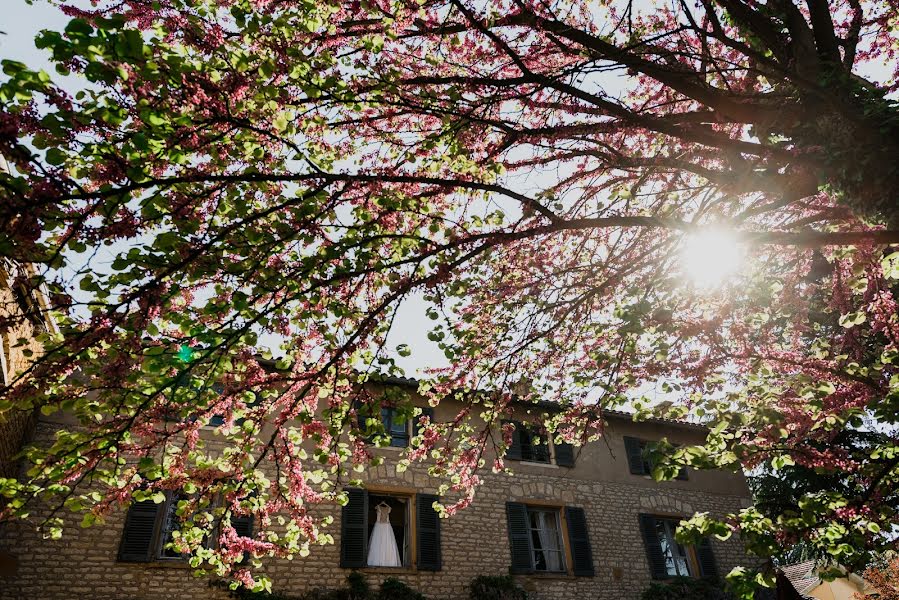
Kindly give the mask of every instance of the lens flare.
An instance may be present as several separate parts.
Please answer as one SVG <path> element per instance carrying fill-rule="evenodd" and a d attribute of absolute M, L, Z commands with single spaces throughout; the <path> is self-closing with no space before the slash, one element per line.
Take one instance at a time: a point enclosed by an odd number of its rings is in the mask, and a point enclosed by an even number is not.
<path fill-rule="evenodd" d="M 711 229 L 701 230 L 688 236 L 682 252 L 683 265 L 686 276 L 699 288 L 710 289 L 719 287 L 742 268 L 745 256 L 745 249 L 734 232 L 728 229 Z"/>

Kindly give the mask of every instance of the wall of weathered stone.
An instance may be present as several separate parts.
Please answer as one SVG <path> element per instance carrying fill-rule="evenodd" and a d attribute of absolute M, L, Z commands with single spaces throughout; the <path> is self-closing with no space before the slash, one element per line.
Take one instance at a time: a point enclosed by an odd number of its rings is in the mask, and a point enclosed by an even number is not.
<path fill-rule="evenodd" d="M 36 353 L 39 347 L 33 338 L 38 332 L 33 323 L 24 317 L 9 286 L 12 279 L 14 266 L 6 261 L 0 261 L 0 315 L 15 317 L 12 323 L 0 330 L 0 385 L 5 385 L 12 381 L 16 373 L 22 372 L 30 365 L 33 358 L 27 355 L 26 350 Z M 0 477 L 10 477 L 15 475 L 19 467 L 19 461 L 15 458 L 30 433 L 35 421 L 34 411 L 26 411 L 11 411 L 0 413 Z"/>
<path fill-rule="evenodd" d="M 639 433 L 642 426 L 622 421 L 608 431 L 606 440 L 589 445 L 580 455 L 576 469 L 521 463 L 515 465 L 515 476 L 487 474 L 473 505 L 460 514 L 442 521 L 443 570 L 435 573 L 384 569 L 363 569 L 374 587 L 387 576 L 396 576 L 433 599 L 467 598 L 467 586 L 475 576 L 507 574 L 510 560 L 505 511 L 506 501 L 543 501 L 586 508 L 596 576 L 585 578 L 564 575 L 516 576 L 534 600 L 637 599 L 651 581 L 637 518 L 640 512 L 689 515 L 698 510 L 717 514 L 734 511 L 746 505 L 746 486 L 740 477 L 725 473 L 694 473 L 688 481 L 659 483 L 628 473 L 620 435 Z M 7 525 L 0 532 L 0 550 L 16 555 L 18 570 L 13 576 L 0 577 L 0 599 L 67 599 L 71 598 L 156 600 L 180 597 L 225 599 L 223 590 L 210 588 L 208 578 L 195 579 L 184 565 L 171 563 L 133 564 L 115 562 L 125 514 L 121 513 L 109 517 L 104 525 L 81 530 L 76 517 L 69 517 L 69 527 L 62 540 L 44 540 L 25 524 Z M 349 570 L 339 568 L 340 508 L 329 507 L 335 517 L 331 530 L 336 542 L 333 546 L 314 547 L 309 558 L 266 561 L 265 572 L 273 579 L 275 590 L 296 594 L 312 588 L 342 587 Z M 366 474 L 368 483 L 422 492 L 435 492 L 440 482 L 432 480 L 423 467 L 414 467 L 398 475 L 390 460 Z M 712 542 L 721 573 L 745 561 L 738 541 Z M 50 436 L 58 424 L 39 423 L 38 436 Z M 652 434 L 667 430 L 665 424 L 646 425 Z M 380 451 L 396 457 L 398 451 L 386 449 Z M 673 435 L 695 435 L 686 430 Z"/>

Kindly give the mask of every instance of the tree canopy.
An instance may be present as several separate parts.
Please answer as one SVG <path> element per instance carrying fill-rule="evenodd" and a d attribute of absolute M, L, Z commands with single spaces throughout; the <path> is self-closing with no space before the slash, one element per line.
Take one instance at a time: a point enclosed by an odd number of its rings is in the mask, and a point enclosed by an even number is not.
<path fill-rule="evenodd" d="M 717 522 L 701 515 L 689 522 L 695 534 L 739 535 L 761 557 L 804 538 L 844 563 L 890 543 L 899 463 L 896 288 L 899 271 L 899 174 L 895 0 L 494 1 L 444 0 L 101 0 L 89 9 L 61 6 L 73 18 L 64 31 L 42 31 L 35 43 L 52 54 L 56 75 L 6 60 L 0 91 L 0 149 L 13 171 L 0 177 L 0 255 L 38 267 L 26 284 L 44 289 L 60 332 L 43 334 L 44 352 L 4 389 L 0 410 L 68 411 L 84 426 L 59 433 L 53 446 L 28 451 L 34 466 L 24 482 L 3 481 L 8 516 L 24 516 L 38 497 L 83 511 L 88 525 L 119 504 L 180 487 L 195 494 L 185 516 L 220 495 L 229 511 L 213 519 L 194 517 L 184 546 L 196 550 L 213 520 L 224 520 L 219 551 L 198 551 L 197 560 L 252 584 L 251 570 L 236 566 L 245 551 L 292 556 L 327 538 L 308 508 L 341 495 L 337 483 L 372 459 L 356 413 L 370 413 L 380 400 L 362 385 L 374 375 L 399 374 L 394 357 L 416 349 L 384 347 L 399 305 L 421 293 L 449 367 L 434 370 L 420 388 L 435 403 L 451 394 L 471 404 L 451 425 L 426 422 L 409 460 L 430 458 L 453 496 L 446 510 L 465 508 L 478 488 L 487 451 L 504 443 L 492 427 L 473 426 L 472 413 L 496 424 L 514 398 L 558 404 L 547 420 L 555 436 L 583 444 L 602 434 L 604 409 L 629 406 L 638 417 L 689 418 L 710 424 L 705 445 L 665 449 L 656 474 L 673 478 L 680 465 L 746 470 L 792 466 L 856 474 L 851 489 L 819 489 L 800 498 L 797 512 L 772 516 L 754 506 Z M 738 248 L 720 277 L 705 280 L 708 264 L 691 276 L 689 249 L 704 256 Z M 860 426 L 883 432 L 860 453 L 829 442 Z M 229 451 L 219 455 L 203 446 L 198 430 L 217 416 Z M 262 520 L 254 539 L 236 537 L 229 517 L 252 512 Z M 282 341 L 271 363 L 260 339 Z M 275 514 L 287 515 L 290 527 L 274 536 Z M 280 477 L 267 479 L 261 465 L 274 465 Z M 737 585 L 755 575 L 735 571 Z"/>

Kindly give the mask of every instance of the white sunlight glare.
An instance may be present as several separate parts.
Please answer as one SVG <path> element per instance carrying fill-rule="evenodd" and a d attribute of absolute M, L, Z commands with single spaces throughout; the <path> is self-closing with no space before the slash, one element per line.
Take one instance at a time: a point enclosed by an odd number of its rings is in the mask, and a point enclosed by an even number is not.
<path fill-rule="evenodd" d="M 697 288 L 708 289 L 717 288 L 742 267 L 745 256 L 745 250 L 733 231 L 716 228 L 712 228 L 698 231 L 688 236 L 681 256 L 685 273 Z"/>

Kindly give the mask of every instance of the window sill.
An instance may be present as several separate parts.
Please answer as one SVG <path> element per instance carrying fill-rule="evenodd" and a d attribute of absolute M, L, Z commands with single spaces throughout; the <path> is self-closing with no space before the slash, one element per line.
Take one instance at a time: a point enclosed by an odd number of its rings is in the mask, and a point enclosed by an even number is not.
<path fill-rule="evenodd" d="M 566 572 L 534 572 L 530 573 L 524 574 L 524 576 L 538 579 L 554 579 L 565 580 L 574 578 L 573 574 Z"/>
<path fill-rule="evenodd" d="M 359 569 L 363 572 L 377 574 L 413 574 L 419 571 L 413 567 L 401 566 L 403 567 L 390 567 L 376 566 L 370 567 L 366 566 Z"/>
<path fill-rule="evenodd" d="M 124 565 L 132 565 L 138 567 L 152 569 L 189 569 L 191 568 L 187 560 L 172 559 L 174 560 L 156 560 L 144 562 L 117 561 L 117 564 Z"/>
<path fill-rule="evenodd" d="M 523 460 L 519 460 L 515 461 L 522 465 L 534 466 L 536 467 L 556 469 L 560 468 L 557 464 L 541 462 Z M 513 458 L 509 460 L 514 460 Z"/>

